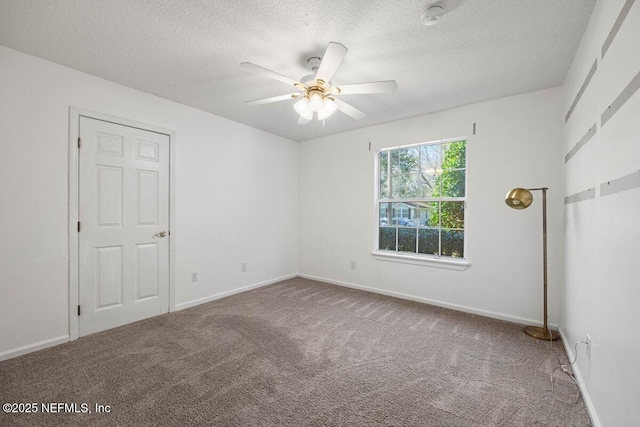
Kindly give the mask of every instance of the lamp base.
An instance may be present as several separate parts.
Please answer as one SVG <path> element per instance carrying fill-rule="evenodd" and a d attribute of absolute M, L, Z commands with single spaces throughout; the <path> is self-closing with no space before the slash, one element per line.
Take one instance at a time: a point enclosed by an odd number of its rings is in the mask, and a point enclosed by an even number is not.
<path fill-rule="evenodd" d="M 546 330 L 541 327 L 533 326 L 526 326 L 523 331 L 528 335 L 541 340 L 556 340 L 560 337 L 557 331 Z"/>

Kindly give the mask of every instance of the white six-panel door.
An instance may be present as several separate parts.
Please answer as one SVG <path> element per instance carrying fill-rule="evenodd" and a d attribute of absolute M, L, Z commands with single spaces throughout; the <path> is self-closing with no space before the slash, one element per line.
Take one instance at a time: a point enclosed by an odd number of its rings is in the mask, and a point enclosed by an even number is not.
<path fill-rule="evenodd" d="M 169 136 L 162 134 L 90 118 L 80 117 L 79 192 L 79 294 L 78 299 L 80 306 L 79 337 L 167 312 L 169 304 Z"/>

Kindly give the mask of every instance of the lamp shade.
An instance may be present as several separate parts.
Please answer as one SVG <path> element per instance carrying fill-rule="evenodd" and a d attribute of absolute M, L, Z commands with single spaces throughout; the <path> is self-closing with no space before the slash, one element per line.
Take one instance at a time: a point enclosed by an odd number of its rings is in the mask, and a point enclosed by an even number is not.
<path fill-rule="evenodd" d="M 323 105 L 323 96 L 322 92 L 314 90 L 310 91 L 308 96 L 309 100 L 309 106 L 312 111 L 317 112 Z"/>
<path fill-rule="evenodd" d="M 508 193 L 505 198 L 505 201 L 508 206 L 514 209 L 520 210 L 525 209 L 530 206 L 533 200 L 532 194 L 529 190 L 522 188 L 515 188 Z"/>
<path fill-rule="evenodd" d="M 322 109 L 321 107 L 317 112 L 317 117 L 320 121 L 324 120 L 333 114 L 337 109 L 337 104 L 330 99 L 325 97 L 323 101 Z"/>
<path fill-rule="evenodd" d="M 305 119 L 310 120 L 313 118 L 313 110 L 309 106 L 309 100 L 307 97 L 303 97 L 294 104 L 294 108 L 297 113 Z"/>

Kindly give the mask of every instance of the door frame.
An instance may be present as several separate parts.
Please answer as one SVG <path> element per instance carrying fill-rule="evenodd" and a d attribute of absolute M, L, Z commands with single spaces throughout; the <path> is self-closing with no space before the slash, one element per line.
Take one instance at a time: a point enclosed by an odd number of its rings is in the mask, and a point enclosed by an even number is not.
<path fill-rule="evenodd" d="M 68 267 L 69 275 L 68 279 L 69 285 L 69 336 L 70 342 L 79 338 L 79 321 L 77 311 L 79 292 L 79 238 L 77 230 L 77 224 L 79 216 L 79 160 L 78 141 L 81 116 L 162 134 L 169 136 L 169 267 L 169 312 L 175 311 L 175 237 L 176 233 L 175 222 L 175 146 L 175 131 L 157 126 L 105 114 L 98 112 L 70 106 L 69 111 L 69 150 L 68 223 L 69 263 Z"/>

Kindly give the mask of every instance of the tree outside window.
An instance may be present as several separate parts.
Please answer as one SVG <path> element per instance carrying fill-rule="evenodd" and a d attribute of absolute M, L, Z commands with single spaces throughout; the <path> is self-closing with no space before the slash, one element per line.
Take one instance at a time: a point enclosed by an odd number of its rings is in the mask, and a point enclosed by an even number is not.
<path fill-rule="evenodd" d="M 413 146 L 381 151 L 379 155 L 379 193 L 378 197 L 379 217 L 379 227 L 378 246 L 379 250 L 464 258 L 464 239 L 466 180 L 466 140 L 429 143 Z"/>

